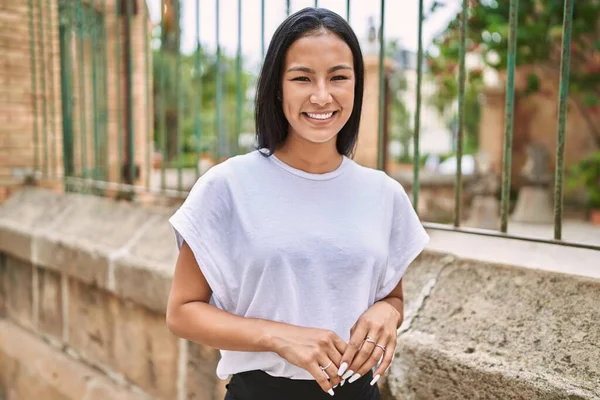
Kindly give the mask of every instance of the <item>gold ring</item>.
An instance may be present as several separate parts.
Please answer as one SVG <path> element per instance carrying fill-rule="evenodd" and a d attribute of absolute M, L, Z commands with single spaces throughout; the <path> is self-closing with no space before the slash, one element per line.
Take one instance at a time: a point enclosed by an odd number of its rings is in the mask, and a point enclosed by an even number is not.
<path fill-rule="evenodd" d="M 331 367 L 332 361 L 330 361 L 328 365 L 324 367 L 320 366 L 321 370 L 325 371 L 325 369 L 327 369 L 330 365 Z"/>

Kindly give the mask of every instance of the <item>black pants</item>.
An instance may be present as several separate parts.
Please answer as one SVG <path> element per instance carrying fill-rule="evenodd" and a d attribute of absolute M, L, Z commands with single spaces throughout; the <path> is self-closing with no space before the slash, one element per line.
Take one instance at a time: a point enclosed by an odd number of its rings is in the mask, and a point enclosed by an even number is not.
<path fill-rule="evenodd" d="M 319 385 L 313 380 L 295 380 L 271 376 L 262 371 L 250 371 L 233 375 L 227 389 L 225 400 L 324 400 L 328 399 L 343 400 L 381 400 L 377 384 L 371 386 L 372 371 L 352 383 L 346 381 L 345 385 L 334 388 L 335 396 L 331 397 L 328 393 L 323 391 Z"/>

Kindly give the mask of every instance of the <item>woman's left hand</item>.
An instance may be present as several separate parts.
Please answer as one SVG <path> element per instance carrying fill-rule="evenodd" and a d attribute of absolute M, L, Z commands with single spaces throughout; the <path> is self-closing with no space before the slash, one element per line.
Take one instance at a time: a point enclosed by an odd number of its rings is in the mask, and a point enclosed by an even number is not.
<path fill-rule="evenodd" d="M 352 328 L 350 340 L 340 364 L 340 374 L 351 383 L 368 373 L 378 362 L 382 360 L 374 375 L 371 385 L 375 384 L 391 363 L 397 343 L 397 330 L 402 318 L 401 313 L 392 305 L 384 301 L 379 301 L 372 306 L 363 313 Z"/>

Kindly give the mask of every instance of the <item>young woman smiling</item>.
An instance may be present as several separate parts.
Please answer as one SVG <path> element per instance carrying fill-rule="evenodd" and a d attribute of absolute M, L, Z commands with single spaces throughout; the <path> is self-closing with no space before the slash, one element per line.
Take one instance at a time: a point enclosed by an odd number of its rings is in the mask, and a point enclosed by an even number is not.
<path fill-rule="evenodd" d="M 226 400 L 315 400 L 333 397 L 349 400 L 379 400 L 376 382 L 392 362 L 397 340 L 397 330 L 403 319 L 402 275 L 429 240 L 401 185 L 380 171 L 362 167 L 350 159 L 357 139 L 362 104 L 364 76 L 363 58 L 357 38 L 344 19 L 327 9 L 306 8 L 288 17 L 276 30 L 263 63 L 256 98 L 257 151 L 234 157 L 212 168 L 197 181 L 183 205 L 170 219 L 180 249 L 168 303 L 167 322 L 169 329 L 181 338 L 222 350 L 216 373 L 222 380 L 230 376 Z"/>

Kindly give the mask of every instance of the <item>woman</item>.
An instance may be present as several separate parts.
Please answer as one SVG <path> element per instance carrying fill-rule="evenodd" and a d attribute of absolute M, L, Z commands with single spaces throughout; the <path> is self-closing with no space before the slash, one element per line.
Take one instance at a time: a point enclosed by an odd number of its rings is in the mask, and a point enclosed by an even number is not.
<path fill-rule="evenodd" d="M 329 10 L 306 8 L 287 18 L 275 32 L 267 53 L 259 80 L 256 101 L 257 151 L 234 157 L 212 168 L 195 184 L 184 204 L 170 219 L 180 248 L 167 309 L 167 326 L 177 336 L 222 350 L 216 374 L 224 380 L 231 375 L 226 400 L 317 399 L 335 396 L 340 399 L 365 400 L 380 399 L 376 383 L 391 363 L 403 314 L 402 275 L 429 240 L 401 186 L 382 172 L 360 166 L 349 158 L 356 144 L 362 103 L 364 68 L 358 40 L 344 19 Z"/>

